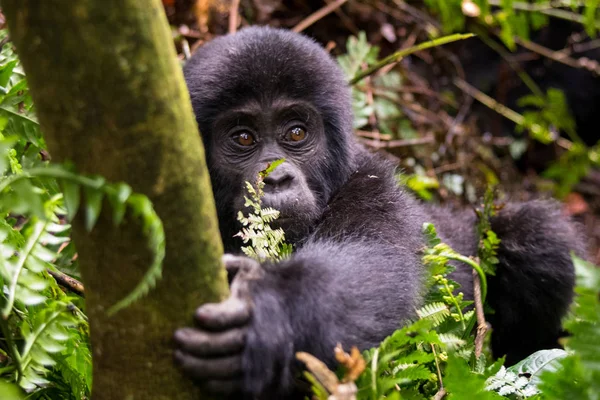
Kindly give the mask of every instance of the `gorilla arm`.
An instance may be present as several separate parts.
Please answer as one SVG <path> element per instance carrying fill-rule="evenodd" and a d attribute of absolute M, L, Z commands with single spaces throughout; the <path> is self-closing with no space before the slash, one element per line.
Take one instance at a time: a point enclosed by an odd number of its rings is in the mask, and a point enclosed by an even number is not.
<path fill-rule="evenodd" d="M 196 313 L 197 328 L 185 328 L 176 332 L 175 339 L 178 346 L 176 361 L 188 376 L 215 392 L 235 392 L 239 390 L 249 394 L 272 398 L 292 392 L 295 367 L 294 354 L 298 351 L 307 351 L 330 365 L 333 361 L 333 349 L 338 341 L 347 346 L 356 345 L 362 349 L 374 346 L 400 326 L 402 320 L 412 315 L 420 302 L 422 270 L 419 256 L 422 218 L 410 199 L 397 188 L 391 176 L 378 176 L 371 172 L 357 172 L 331 202 L 321 222 L 305 244 L 289 259 L 280 263 L 261 265 L 247 258 L 226 256 L 225 260 L 229 270 L 239 270 L 233 281 L 231 297 L 223 303 L 203 305 Z"/>

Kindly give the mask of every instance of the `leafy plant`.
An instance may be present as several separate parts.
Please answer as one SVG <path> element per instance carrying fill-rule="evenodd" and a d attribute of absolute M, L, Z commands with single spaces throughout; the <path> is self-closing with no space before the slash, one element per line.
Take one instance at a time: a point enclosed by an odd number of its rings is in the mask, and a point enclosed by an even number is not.
<path fill-rule="evenodd" d="M 2 313 L 0 324 L 10 362 L 0 368 L 0 376 L 9 376 L 23 388 L 30 392 L 51 386 L 51 382 L 44 378 L 50 371 L 47 367 L 54 367 L 59 373 L 56 378 L 59 382 L 69 373 L 67 388 L 72 387 L 83 397 L 89 395 L 91 379 L 91 356 L 87 336 L 88 328 L 86 318 L 76 306 L 78 299 L 64 294 L 53 277 L 45 271 L 55 270 L 54 261 L 60 257 L 58 251 L 70 240 L 65 234 L 70 229 L 69 225 L 60 223 L 59 216 L 64 213 L 60 205 L 62 197 L 59 193 L 42 204 L 46 218 L 32 216 L 19 231 L 5 222 L 0 225 L 0 286 L 4 287 L 4 294 L 1 299 Z M 78 355 L 88 361 L 74 366 L 67 348 L 78 348 Z M 38 198 L 44 192 L 37 191 Z"/>
<path fill-rule="evenodd" d="M 512 50 L 515 48 L 515 37 L 527 39 L 531 30 L 536 30 L 547 25 L 550 17 L 581 23 L 590 37 L 594 36 L 600 27 L 600 0 L 591 0 L 580 2 L 571 0 L 561 1 L 535 0 L 528 2 L 521 2 L 509 0 L 424 0 L 427 7 L 439 16 L 445 33 L 458 32 L 465 30 L 466 17 L 476 18 L 479 23 L 494 28 L 500 28 L 500 37 L 507 47 Z"/>
<path fill-rule="evenodd" d="M 128 210 L 131 214 L 132 218 L 140 220 L 143 233 L 148 237 L 148 249 L 153 253 L 153 261 L 145 275 L 135 288 L 123 299 L 109 309 L 107 313 L 112 314 L 134 302 L 150 290 L 161 275 L 165 246 L 164 233 L 161 220 L 156 214 L 149 199 L 144 195 L 132 193 L 131 187 L 123 183 L 110 184 L 100 177 L 85 177 L 72 172 L 65 167 L 53 165 L 45 167 L 25 170 L 18 174 L 7 176 L 0 184 L 0 193 L 7 189 L 14 189 L 14 196 L 8 195 L 0 202 L 0 206 L 7 210 L 14 210 L 16 201 L 20 203 L 21 212 L 29 212 L 40 217 L 44 215 L 39 206 L 39 202 L 27 202 L 22 199 L 35 199 L 39 189 L 30 182 L 34 180 L 50 180 L 59 184 L 63 187 L 64 201 L 68 217 L 72 219 L 80 208 L 82 190 L 85 195 L 84 213 L 85 225 L 88 230 L 92 230 L 100 215 L 103 198 L 107 199 L 111 205 L 112 218 L 115 225 L 121 224 Z M 0 170 L 4 166 L 0 160 Z"/>
<path fill-rule="evenodd" d="M 541 350 L 535 353 L 518 363 L 508 368 L 502 366 L 498 372 L 487 380 L 486 390 L 495 391 L 504 396 L 511 395 L 517 398 L 528 398 L 540 392 L 538 386 L 541 381 L 541 374 L 546 371 L 553 372 L 557 371 L 560 365 L 560 360 L 567 356 L 567 352 L 561 349 L 551 349 L 549 350 Z"/>
<path fill-rule="evenodd" d="M 242 211 L 238 211 L 238 220 L 243 226 L 240 232 L 236 236 L 240 237 L 244 244 L 250 244 L 247 246 L 242 246 L 243 253 L 259 261 L 272 260 L 281 260 L 288 257 L 292 252 L 293 248 L 292 245 L 285 242 L 285 234 L 282 228 L 274 229 L 269 225 L 279 218 L 280 212 L 270 207 L 262 208 L 262 198 L 264 195 L 264 179 L 286 160 L 280 159 L 269 164 L 265 170 L 259 172 L 257 179 L 254 186 L 249 182 L 245 182 L 248 195 L 244 196 L 245 202 L 244 207 L 249 207 L 250 211 L 246 216 Z"/>
<path fill-rule="evenodd" d="M 570 354 L 562 359 L 559 366 L 555 371 L 542 374 L 539 386 L 544 398 L 550 400 L 567 399 L 596 400 L 600 399 L 600 269 L 584 260 L 575 257 L 574 261 L 577 277 L 576 296 L 572 315 L 565 324 L 565 328 L 570 332 L 571 336 L 566 339 L 566 346 Z"/>
<path fill-rule="evenodd" d="M 583 177 L 585 177 L 592 168 L 600 166 L 600 141 L 592 147 L 588 147 L 584 144 L 580 142 L 573 143 L 571 147 L 566 152 L 562 154 L 560 158 L 544 171 L 543 176 L 556 182 L 554 189 L 555 196 L 559 198 L 564 198 Z"/>

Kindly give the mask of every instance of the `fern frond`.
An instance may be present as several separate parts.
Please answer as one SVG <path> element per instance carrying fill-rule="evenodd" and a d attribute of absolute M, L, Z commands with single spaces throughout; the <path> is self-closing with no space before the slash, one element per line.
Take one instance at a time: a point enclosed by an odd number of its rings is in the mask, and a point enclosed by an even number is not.
<path fill-rule="evenodd" d="M 26 240 L 25 245 L 19 252 L 17 257 L 12 257 L 7 259 L 3 259 L 0 271 L 6 281 L 8 281 L 7 288 L 7 299 L 2 311 L 2 317 L 6 319 L 12 311 L 15 301 L 18 300 L 27 305 L 34 305 L 43 302 L 47 297 L 37 294 L 47 287 L 46 281 L 37 275 L 45 270 L 45 263 L 54 258 L 55 253 L 47 249 L 41 244 L 41 240 L 45 237 L 48 241 L 51 236 L 46 233 L 50 223 L 33 216 L 31 223 L 25 230 L 24 236 Z M 15 250 L 10 244 L 2 243 L 0 245 L 3 249 L 2 253 L 11 252 Z"/>
<path fill-rule="evenodd" d="M 440 302 L 433 303 L 427 304 L 421 308 L 416 311 L 419 318 L 424 319 L 431 320 L 434 326 L 438 326 L 443 323 L 448 316 L 450 316 L 450 311 L 447 305 Z"/>
<path fill-rule="evenodd" d="M 25 342 L 20 357 L 22 375 L 19 384 L 26 390 L 32 390 L 48 382 L 41 376 L 46 373 L 46 367 L 54 365 L 55 361 L 50 355 L 65 350 L 64 344 L 70 337 L 68 330 L 77 324 L 68 310 L 68 305 L 61 302 L 54 302 L 47 305 L 34 315 L 30 326 L 28 321 L 24 321 L 21 327 L 21 332 Z"/>
<path fill-rule="evenodd" d="M 467 343 L 466 341 L 454 334 L 448 333 L 441 333 L 440 332 L 439 337 L 441 341 L 448 349 L 453 350 L 454 350 L 463 346 Z"/>
<path fill-rule="evenodd" d="M 157 281 L 162 275 L 162 264 L 165 254 L 165 236 L 162 222 L 154 210 L 150 201 L 147 197 L 137 194 L 133 194 L 128 198 L 127 203 L 131 210 L 134 217 L 141 218 L 143 232 L 148 240 L 147 244 L 149 249 L 153 254 L 153 259 L 151 264 L 141 281 L 137 285 L 126 297 L 108 309 L 107 314 L 111 315 L 128 306 L 146 294 L 155 286 Z"/>

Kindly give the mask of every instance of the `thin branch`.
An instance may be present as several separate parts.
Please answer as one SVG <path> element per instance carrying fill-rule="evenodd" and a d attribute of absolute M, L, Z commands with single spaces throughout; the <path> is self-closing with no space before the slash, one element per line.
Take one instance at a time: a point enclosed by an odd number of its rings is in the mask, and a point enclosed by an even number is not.
<path fill-rule="evenodd" d="M 230 5 L 229 19 L 229 23 L 228 32 L 231 34 L 236 32 L 238 24 L 239 24 L 239 10 L 240 0 L 232 0 L 231 7 Z"/>
<path fill-rule="evenodd" d="M 536 43 L 515 37 L 515 42 L 516 42 L 523 47 L 529 50 L 539 54 L 554 61 L 564 64 L 573 68 L 579 68 L 588 70 L 600 76 L 600 64 L 597 62 L 584 57 L 577 59 L 570 57 L 565 53 L 560 51 L 554 51 L 547 48 Z"/>
<path fill-rule="evenodd" d="M 328 4 L 307 17 L 303 20 L 298 23 L 291 31 L 297 32 L 301 32 L 305 29 L 326 16 L 341 6 L 349 0 L 336 0 L 335 2 Z"/>
<path fill-rule="evenodd" d="M 474 289 L 474 297 L 475 307 L 477 319 L 477 326 L 475 342 L 475 357 L 479 358 L 482 353 L 483 349 L 483 345 L 488 328 L 485 319 L 483 308 L 482 292 L 481 281 L 477 271 L 473 270 L 472 273 L 473 277 Z"/>
<path fill-rule="evenodd" d="M 439 389 L 438 393 L 444 391 L 445 391 L 441 372 L 437 353 L 435 349 L 435 345 L 431 344 L 432 351 L 434 355 L 434 359 L 438 378 L 439 380 Z"/>
<path fill-rule="evenodd" d="M 447 393 L 446 389 L 442 388 L 437 392 L 433 398 L 433 400 L 439 400 L 443 399 L 446 395 Z"/>
<path fill-rule="evenodd" d="M 364 138 L 360 139 L 363 143 L 373 148 L 381 149 L 382 148 L 395 148 L 411 146 L 419 145 L 432 144 L 435 142 L 433 135 L 429 135 L 427 136 L 418 138 L 397 140 L 381 141 L 372 140 Z"/>
<path fill-rule="evenodd" d="M 413 17 L 418 20 L 429 23 L 432 26 L 439 29 L 441 28 L 441 24 L 435 19 L 426 13 L 423 12 L 417 8 L 412 6 L 408 4 L 402 0 L 392 0 L 395 5 L 401 10 L 405 12 Z"/>
<path fill-rule="evenodd" d="M 522 115 L 498 102 L 489 96 L 469 84 L 465 81 L 459 78 L 455 78 L 454 83 L 457 87 L 483 104 L 518 125 L 522 125 L 525 123 L 525 119 Z"/>
<path fill-rule="evenodd" d="M 476 35 L 469 33 L 467 34 L 455 34 L 439 38 L 424 42 L 412 47 L 398 51 L 379 61 L 367 69 L 358 73 L 350 80 L 350 84 L 354 84 L 371 75 L 387 65 L 400 61 L 403 58 L 414 53 L 430 48 L 439 46 L 453 42 L 466 39 Z"/>
<path fill-rule="evenodd" d="M 66 274 L 59 271 L 47 270 L 48 273 L 56 280 L 58 284 L 81 296 L 85 295 L 84 294 L 84 287 L 82 283 Z"/>
<path fill-rule="evenodd" d="M 357 130 L 355 134 L 361 137 L 373 139 L 381 141 L 388 141 L 392 140 L 392 135 L 390 134 L 386 134 L 378 132 L 374 132 L 361 130 Z"/>
<path fill-rule="evenodd" d="M 514 56 L 507 51 L 503 46 L 490 38 L 480 27 L 476 27 L 475 31 L 480 39 L 490 48 L 501 56 L 519 77 L 522 81 L 530 90 L 534 94 L 538 96 L 544 96 L 544 93 L 530 75 L 526 73 L 518 62 L 516 62 Z"/>
<path fill-rule="evenodd" d="M 518 125 L 525 125 L 525 120 L 524 116 L 498 102 L 489 96 L 469 84 L 465 81 L 459 78 L 454 78 L 454 85 L 483 104 Z M 567 150 L 571 148 L 573 144 L 570 140 L 560 137 L 559 137 L 554 141 L 557 145 Z M 526 128 L 533 130 L 544 129 L 537 124 L 532 124 Z"/>

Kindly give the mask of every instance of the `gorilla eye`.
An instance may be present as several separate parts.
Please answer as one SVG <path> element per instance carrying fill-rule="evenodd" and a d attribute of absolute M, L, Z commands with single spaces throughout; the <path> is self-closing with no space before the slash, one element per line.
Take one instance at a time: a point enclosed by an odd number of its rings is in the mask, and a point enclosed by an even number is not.
<path fill-rule="evenodd" d="M 247 132 L 241 132 L 239 133 L 234 135 L 233 138 L 239 145 L 244 146 L 250 146 L 254 144 L 255 140 L 253 135 Z"/>
<path fill-rule="evenodd" d="M 293 128 L 289 130 L 286 136 L 286 139 L 291 141 L 298 142 L 304 140 L 306 136 L 306 130 L 301 127 L 293 127 Z"/>

